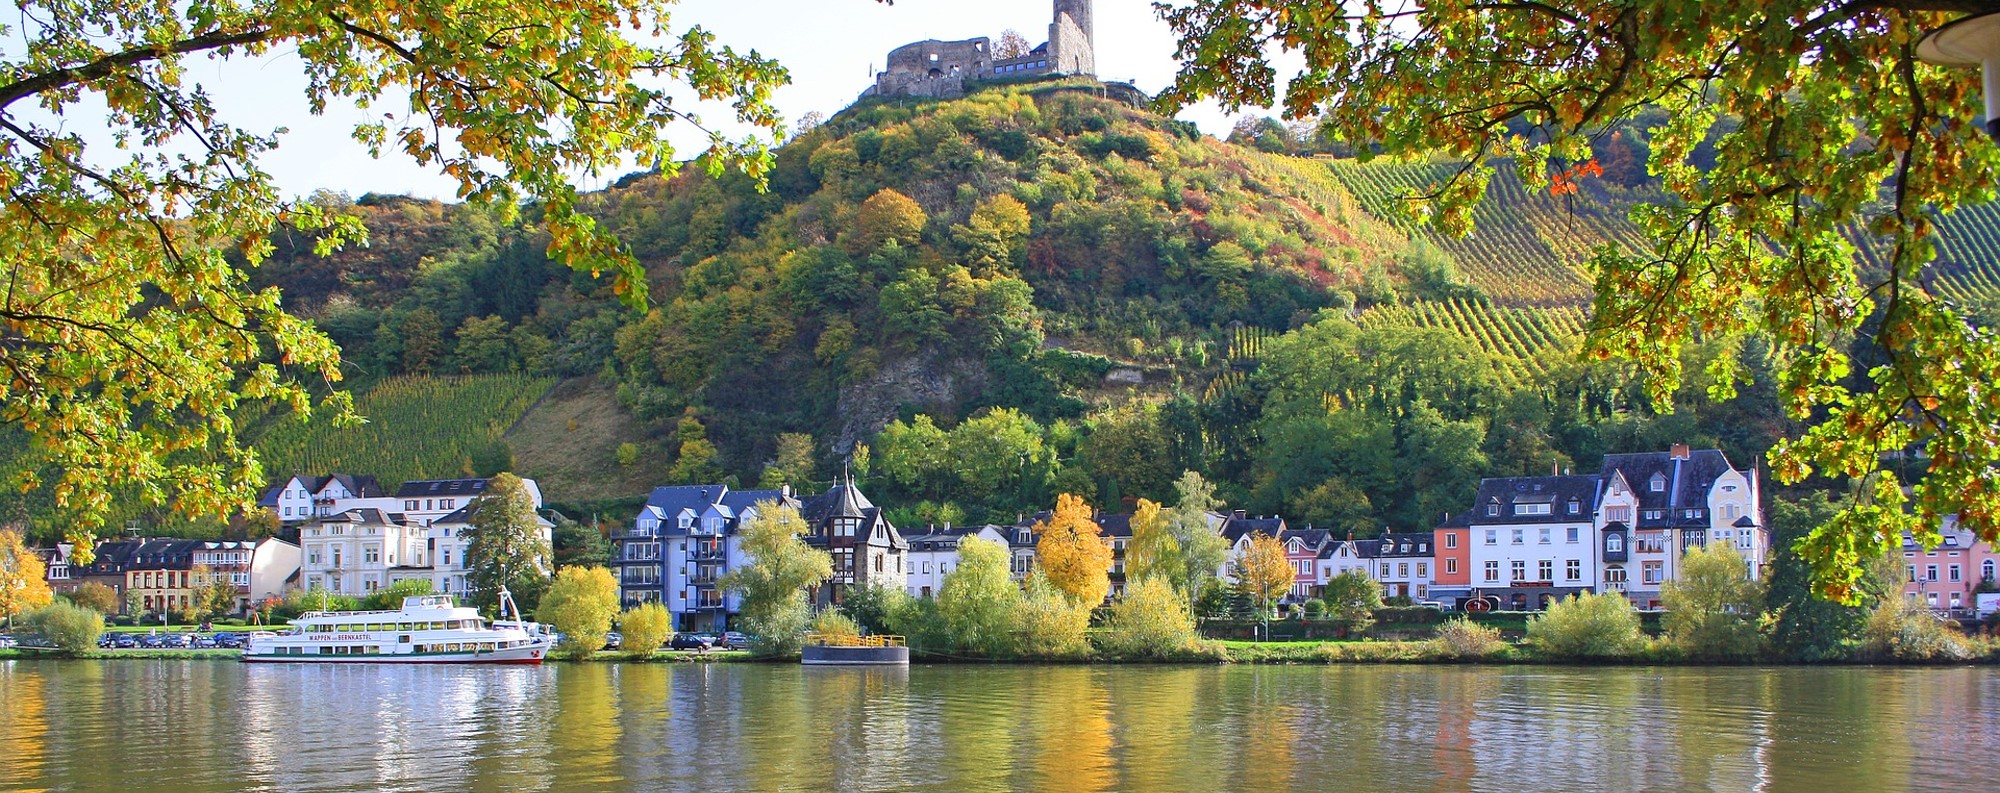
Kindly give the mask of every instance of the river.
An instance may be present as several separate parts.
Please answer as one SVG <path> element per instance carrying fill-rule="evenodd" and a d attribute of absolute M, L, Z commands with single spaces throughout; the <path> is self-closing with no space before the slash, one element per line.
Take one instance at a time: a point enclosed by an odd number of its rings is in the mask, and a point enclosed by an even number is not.
<path fill-rule="evenodd" d="M 539 668 L 273 665 L 174 661 L 0 661 L 0 789 L 106 791 L 472 790 L 1215 791 L 1254 790 L 1413 791 L 1980 791 L 2000 777 L 2000 669 L 1431 667 L 1423 666 L 1246 667 L 922 666 L 907 670 L 806 669 L 790 665 L 553 664 Z"/>

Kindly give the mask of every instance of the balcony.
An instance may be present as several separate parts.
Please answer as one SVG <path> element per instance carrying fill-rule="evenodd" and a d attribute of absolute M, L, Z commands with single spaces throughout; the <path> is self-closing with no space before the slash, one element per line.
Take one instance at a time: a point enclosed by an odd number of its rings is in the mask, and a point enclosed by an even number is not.
<path fill-rule="evenodd" d="M 720 544 L 694 543 L 688 552 L 688 559 L 696 561 L 719 561 L 723 559 L 726 553 L 726 547 Z"/>

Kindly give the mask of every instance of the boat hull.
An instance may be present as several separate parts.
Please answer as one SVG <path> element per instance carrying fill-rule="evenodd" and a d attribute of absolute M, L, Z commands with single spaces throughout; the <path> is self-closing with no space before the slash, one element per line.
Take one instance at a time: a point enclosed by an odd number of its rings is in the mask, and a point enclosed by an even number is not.
<path fill-rule="evenodd" d="M 824 646 L 808 645 L 802 649 L 802 664 L 813 666 L 906 666 L 910 663 L 909 648 L 905 646 L 868 647 L 862 646 Z"/>
<path fill-rule="evenodd" d="M 547 655 L 547 646 L 534 646 L 487 652 L 360 655 L 315 655 L 243 654 L 241 661 L 248 663 L 321 663 L 344 664 L 498 664 L 533 665 L 542 663 Z"/>

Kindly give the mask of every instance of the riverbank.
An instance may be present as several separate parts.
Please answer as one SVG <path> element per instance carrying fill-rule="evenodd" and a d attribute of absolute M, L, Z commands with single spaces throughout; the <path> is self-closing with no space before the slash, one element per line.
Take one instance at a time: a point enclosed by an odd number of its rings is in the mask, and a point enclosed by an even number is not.
<path fill-rule="evenodd" d="M 23 659 L 41 660 L 46 659 L 69 660 L 73 659 L 96 660 L 173 660 L 236 661 L 240 656 L 240 651 L 219 649 L 155 649 L 93 650 L 77 655 L 68 655 L 53 650 L 12 648 L 0 649 L 0 660 Z"/>

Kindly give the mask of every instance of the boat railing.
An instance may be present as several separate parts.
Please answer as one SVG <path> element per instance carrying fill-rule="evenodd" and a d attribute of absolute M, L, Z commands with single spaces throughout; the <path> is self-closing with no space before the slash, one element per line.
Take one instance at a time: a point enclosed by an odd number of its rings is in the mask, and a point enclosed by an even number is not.
<path fill-rule="evenodd" d="M 806 644 L 813 646 L 848 647 L 869 647 L 876 648 L 905 646 L 904 637 L 899 635 L 874 635 L 860 636 L 849 634 L 833 634 L 809 633 L 806 638 Z"/>

